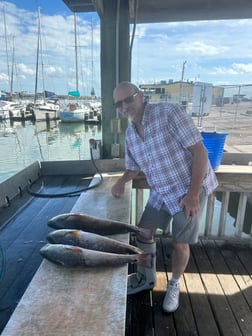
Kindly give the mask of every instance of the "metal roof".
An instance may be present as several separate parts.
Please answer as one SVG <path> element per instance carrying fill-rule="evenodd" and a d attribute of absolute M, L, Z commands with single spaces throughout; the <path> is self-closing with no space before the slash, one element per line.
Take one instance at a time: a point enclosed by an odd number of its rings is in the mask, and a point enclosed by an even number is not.
<path fill-rule="evenodd" d="M 177 21 L 210 20 L 235 19 L 248 18 L 252 18 L 252 0 L 129 0 L 130 14 L 131 23 L 136 19 L 137 23 L 173 22 Z M 103 1 L 114 1 L 116 0 L 62 0 L 73 12 L 97 12 L 101 17 L 103 13 Z M 128 0 L 120 0 L 124 2 Z M 137 11 L 134 10 L 137 6 Z"/>

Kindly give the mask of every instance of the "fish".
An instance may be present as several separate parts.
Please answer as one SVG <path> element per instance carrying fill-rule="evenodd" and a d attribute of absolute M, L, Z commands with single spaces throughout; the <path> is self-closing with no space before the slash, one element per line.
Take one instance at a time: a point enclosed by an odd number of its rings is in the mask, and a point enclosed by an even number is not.
<path fill-rule="evenodd" d="M 118 221 L 100 218 L 82 213 L 67 213 L 58 215 L 52 218 L 48 222 L 48 226 L 55 229 L 75 229 L 98 234 L 103 235 L 111 235 L 123 233 L 129 233 L 131 232 L 137 234 L 138 232 L 142 236 L 147 239 L 151 239 L 151 229 L 146 228 L 142 228 L 129 224 Z"/>
<path fill-rule="evenodd" d="M 47 240 L 52 244 L 64 244 L 77 246 L 88 249 L 100 251 L 107 252 L 122 254 L 139 254 L 145 252 L 137 247 L 124 243 L 114 239 L 96 234 L 80 230 L 66 229 L 60 229 L 55 231 L 50 232 L 47 236 Z"/>
<path fill-rule="evenodd" d="M 40 249 L 40 254 L 46 259 L 56 264 L 67 267 L 118 267 L 126 265 L 128 263 L 137 263 L 144 267 L 151 268 L 153 264 L 153 258 L 152 254 L 147 253 L 133 254 L 120 254 L 97 251 L 86 249 L 76 246 L 61 244 L 52 244 L 48 243 Z"/>

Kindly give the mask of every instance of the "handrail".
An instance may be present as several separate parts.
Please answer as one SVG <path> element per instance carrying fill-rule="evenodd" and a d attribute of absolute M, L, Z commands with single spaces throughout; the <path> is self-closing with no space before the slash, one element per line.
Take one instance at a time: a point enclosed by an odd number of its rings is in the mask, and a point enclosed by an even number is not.
<path fill-rule="evenodd" d="M 200 235 L 206 238 L 214 238 L 230 240 L 248 240 L 252 242 L 252 225 L 246 230 L 250 232 L 244 232 L 244 228 L 246 211 L 252 206 L 251 197 L 252 199 L 252 166 L 239 165 L 221 165 L 216 172 L 216 175 L 219 182 L 219 186 L 213 194 L 208 197 L 204 219 L 202 223 L 201 231 Z M 144 174 L 140 173 L 133 181 L 134 195 L 133 193 L 132 218 L 133 224 L 137 224 L 143 211 L 149 192 L 149 187 L 145 178 Z M 227 232 L 227 227 L 228 217 L 232 217 L 229 213 L 232 206 L 231 201 L 230 201 L 234 193 L 238 194 L 237 213 L 234 220 L 235 224 L 233 232 Z M 216 210 L 216 206 L 217 196 L 218 196 L 220 207 L 219 214 Z M 166 234 L 170 234 L 169 229 Z"/>

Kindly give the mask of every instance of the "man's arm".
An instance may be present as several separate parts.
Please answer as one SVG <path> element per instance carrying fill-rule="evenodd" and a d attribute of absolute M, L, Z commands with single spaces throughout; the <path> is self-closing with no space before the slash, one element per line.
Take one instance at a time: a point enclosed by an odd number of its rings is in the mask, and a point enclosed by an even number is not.
<path fill-rule="evenodd" d="M 134 171 L 126 170 L 123 175 L 123 176 L 118 179 L 116 183 L 112 186 L 111 191 L 113 196 L 118 198 L 122 196 L 124 192 L 125 184 L 130 181 L 135 177 L 138 175 L 139 171 Z"/>
<path fill-rule="evenodd" d="M 208 153 L 201 141 L 188 148 L 193 156 L 192 165 L 192 169 L 191 184 L 187 195 L 181 200 L 180 205 L 181 207 L 185 207 L 187 217 L 196 215 L 199 212 L 200 208 L 199 193 L 206 173 L 208 161 Z"/>

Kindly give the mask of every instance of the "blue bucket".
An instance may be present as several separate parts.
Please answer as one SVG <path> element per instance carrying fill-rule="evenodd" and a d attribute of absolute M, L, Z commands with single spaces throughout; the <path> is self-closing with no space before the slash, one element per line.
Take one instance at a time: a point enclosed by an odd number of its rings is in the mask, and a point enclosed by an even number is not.
<path fill-rule="evenodd" d="M 226 137 L 229 134 L 225 132 L 201 132 L 201 134 L 203 138 L 203 142 L 205 146 L 208 151 L 208 155 L 211 165 L 214 170 L 217 170 L 220 164 L 222 159 L 225 141 Z"/>

